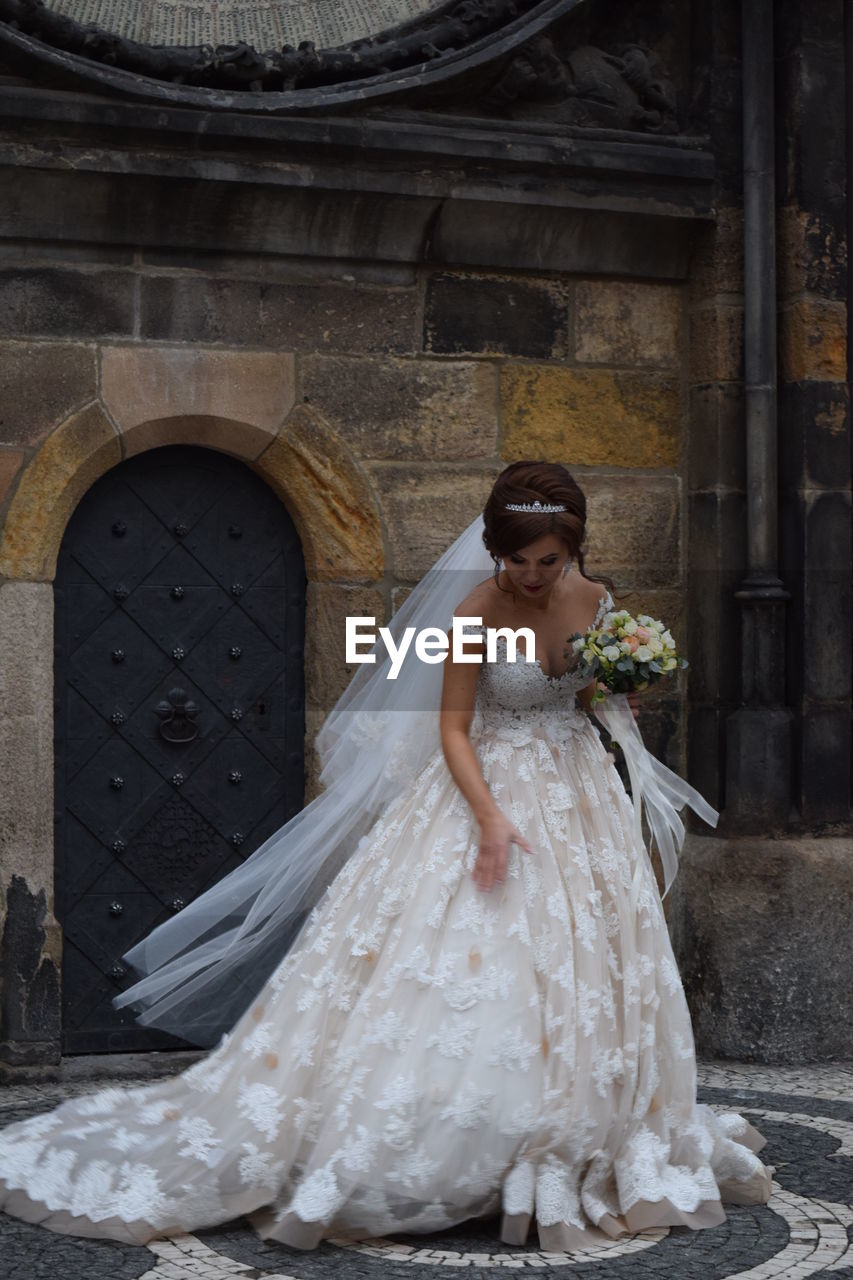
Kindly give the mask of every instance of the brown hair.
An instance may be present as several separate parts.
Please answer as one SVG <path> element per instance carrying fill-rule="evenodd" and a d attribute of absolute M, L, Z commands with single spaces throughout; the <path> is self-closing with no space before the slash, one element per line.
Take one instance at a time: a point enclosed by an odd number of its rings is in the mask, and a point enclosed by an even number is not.
<path fill-rule="evenodd" d="M 497 585 L 501 560 L 551 532 L 566 544 L 571 559 L 577 562 L 580 573 L 589 580 L 604 583 L 613 593 L 615 589 L 609 577 L 586 574 L 582 548 L 586 519 L 586 499 L 578 484 L 562 464 L 542 461 L 518 461 L 505 468 L 497 478 L 483 512 L 484 524 L 483 541 L 495 564 L 495 580 Z M 565 512 L 542 513 L 510 511 L 506 509 L 507 503 L 530 503 L 538 500 L 544 503 L 557 503 L 566 506 Z"/>

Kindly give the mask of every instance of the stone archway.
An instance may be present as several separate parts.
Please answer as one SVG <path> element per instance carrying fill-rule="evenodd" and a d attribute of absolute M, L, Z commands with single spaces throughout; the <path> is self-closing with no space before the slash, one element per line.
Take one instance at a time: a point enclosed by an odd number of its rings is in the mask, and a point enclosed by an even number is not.
<path fill-rule="evenodd" d="M 103 353 L 101 395 L 60 424 L 25 468 L 11 500 L 0 544 L 0 706 L 0 870 L 2 874 L 0 954 L 6 976 L 0 1010 L 0 1066 L 53 1064 L 59 1061 L 59 967 L 62 934 L 53 913 L 53 581 L 60 542 L 70 515 L 93 482 L 124 458 L 162 444 L 198 444 L 242 458 L 281 497 L 302 539 L 308 581 L 306 662 L 320 685 L 324 680 L 322 654 L 313 652 L 312 615 L 328 608 L 328 593 L 346 587 L 367 590 L 385 573 L 385 553 L 378 505 L 361 466 L 323 419 L 302 405 L 294 410 L 289 358 L 261 355 L 251 370 L 254 388 L 234 384 L 235 376 L 252 364 L 253 354 L 119 348 Z M 316 706 L 306 725 L 310 739 L 322 714 Z M 120 385 L 134 388 L 134 396 L 121 401 Z"/>

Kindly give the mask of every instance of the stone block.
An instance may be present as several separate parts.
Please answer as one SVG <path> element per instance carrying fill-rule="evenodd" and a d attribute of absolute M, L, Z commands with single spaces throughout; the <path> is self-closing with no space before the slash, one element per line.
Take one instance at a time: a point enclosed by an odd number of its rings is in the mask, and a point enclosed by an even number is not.
<path fill-rule="evenodd" d="M 0 335 L 17 338 L 42 336 L 67 337 L 77 340 L 105 336 L 131 336 L 134 328 L 134 311 L 135 278 L 132 272 L 112 270 L 84 271 L 47 267 L 0 269 L 0 293 L 5 301 L 0 314 Z"/>
<path fill-rule="evenodd" d="M 672 369 L 679 364 L 682 292 L 679 286 L 619 281 L 578 282 L 575 288 L 575 357 L 578 361 L 602 364 L 649 365 Z"/>
<path fill-rule="evenodd" d="M 380 589 L 362 586 L 351 587 L 337 583 L 309 583 L 306 603 L 306 635 L 311 639 L 306 651 L 306 697 L 312 703 L 328 711 L 343 691 L 358 668 L 357 664 L 347 664 L 345 660 L 346 619 L 347 615 L 375 617 L 377 628 L 385 623 L 387 611 L 385 597 Z"/>
<path fill-rule="evenodd" d="M 222 343 L 231 346 L 265 347 L 289 351 L 370 352 L 412 354 L 415 349 L 415 290 L 409 289 L 394 290 L 332 284 L 285 284 L 217 277 L 157 275 L 141 280 L 141 337 L 169 342 Z"/>
<path fill-rule="evenodd" d="M 0 453 L 0 507 L 1 509 L 20 469 L 24 460 L 24 453 L 18 450 L 2 449 Z"/>
<path fill-rule="evenodd" d="M 853 602 L 853 575 L 851 561 L 851 501 L 849 492 L 809 493 L 803 506 L 804 523 L 803 608 L 803 684 L 805 696 L 823 701 L 848 703 L 851 691 L 851 670 L 850 657 L 853 646 L 851 630 L 851 606 Z"/>
<path fill-rule="evenodd" d="M 514 277 L 492 278 L 461 274 L 433 274 L 427 281 L 424 327 L 424 349 L 435 354 L 499 354 L 540 359 L 563 359 L 568 353 L 568 301 L 566 285 Z"/>
<path fill-rule="evenodd" d="M 778 209 L 776 217 L 778 284 L 780 298 L 792 298 L 805 293 L 816 294 L 827 300 L 844 301 L 847 287 L 848 268 L 845 245 L 837 219 L 828 218 L 821 209 L 803 209 L 795 205 L 788 205 Z"/>
<path fill-rule="evenodd" d="M 97 389 L 96 348 L 87 344 L 36 343 L 0 342 L 0 442 L 27 446 L 37 445 L 49 435 L 54 426 L 69 414 L 94 398 Z"/>
<path fill-rule="evenodd" d="M 614 579 L 617 590 L 630 587 L 642 589 L 644 594 L 650 588 L 672 587 L 680 581 L 680 515 L 679 482 L 674 478 L 589 475 L 579 479 L 586 496 L 588 517 L 585 557 L 587 571 L 606 573 Z"/>
<path fill-rule="evenodd" d="M 802 299 L 782 309 L 779 317 L 781 378 L 789 383 L 810 380 L 842 382 L 846 379 L 846 359 L 847 323 L 845 303 L 814 299 Z"/>
<path fill-rule="evenodd" d="M 669 920 L 673 945 L 690 1007 L 699 1055 L 769 1063 L 798 1063 L 849 1059 L 853 1054 L 848 975 L 853 969 L 853 840 L 849 837 L 818 839 L 732 839 L 687 835 L 674 888 Z"/>
<path fill-rule="evenodd" d="M 690 422 L 688 436 L 688 482 L 691 490 L 722 488 L 744 490 L 746 482 L 745 408 L 742 388 L 736 384 L 705 384 L 690 388 Z"/>
<path fill-rule="evenodd" d="M 690 297 L 696 302 L 714 298 L 718 295 L 727 294 L 737 295 L 743 292 L 744 249 L 743 242 L 743 216 L 740 207 L 723 206 L 718 209 L 715 222 L 695 227 L 690 280 Z"/>
<path fill-rule="evenodd" d="M 67 419 L 46 441 L 24 472 L 9 506 L 0 547 L 0 575 L 20 579 L 53 579 L 58 551 L 69 516 L 79 500 L 96 479 L 121 459 L 120 442 L 114 428 L 99 405 L 93 403 Z"/>
<path fill-rule="evenodd" d="M 801 789 L 797 802 L 803 821 L 811 828 L 829 823 L 847 824 L 851 808 L 851 718 L 848 705 L 824 706 L 807 706 L 803 713 L 800 731 L 799 770 Z M 846 654 L 849 663 L 849 644 Z"/>
<path fill-rule="evenodd" d="M 850 453 L 849 390 L 846 382 L 805 381 L 797 383 L 783 383 L 779 390 L 778 402 L 779 422 L 779 461 L 780 483 L 784 488 L 837 487 L 841 478 L 848 474 Z"/>
<path fill-rule="evenodd" d="M 693 384 L 733 381 L 742 382 L 744 377 L 743 334 L 743 313 L 741 307 L 724 304 L 715 304 L 695 310 L 690 316 L 690 379 Z"/>
<path fill-rule="evenodd" d="M 473 362 L 441 362 L 392 358 L 308 356 L 299 359 L 301 396 L 322 414 L 360 457 L 383 459 L 439 459 L 493 458 L 497 451 L 498 390 L 496 370 L 488 364 Z"/>
<path fill-rule="evenodd" d="M 5 893 L 5 911 L 0 934 L 0 956 L 4 978 L 0 1000 L 0 1060 L 13 1066 L 58 1061 L 60 1054 L 61 1009 L 60 998 L 61 946 L 59 926 L 47 907 L 44 889 L 33 893 L 23 876 L 14 875 Z"/>
<path fill-rule="evenodd" d="M 542 366 L 508 365 L 501 372 L 502 425 L 501 455 L 508 461 L 541 457 L 574 465 L 658 468 L 677 467 L 680 453 L 682 404 L 676 381 L 649 373 Z"/>
<path fill-rule="evenodd" d="M 275 436 L 294 404 L 294 357 L 285 353 L 234 352 L 194 347 L 185 348 L 140 346 L 105 347 L 101 353 L 101 399 L 123 437 L 125 457 L 162 444 L 184 443 L 203 444 L 248 459 L 255 459 Z"/>
<path fill-rule="evenodd" d="M 467 470 L 459 466 L 446 467 L 439 465 L 419 468 L 413 465 L 375 462 L 367 465 L 378 497 L 387 530 L 391 556 L 388 568 L 401 582 L 418 582 L 423 575 L 484 507 L 496 475 L 495 471 Z"/>
<path fill-rule="evenodd" d="M 381 520 L 369 480 L 341 438 L 309 406 L 297 405 L 279 435 L 252 466 L 281 497 L 293 519 L 301 539 L 309 580 L 374 581 L 382 577 L 385 568 Z"/>

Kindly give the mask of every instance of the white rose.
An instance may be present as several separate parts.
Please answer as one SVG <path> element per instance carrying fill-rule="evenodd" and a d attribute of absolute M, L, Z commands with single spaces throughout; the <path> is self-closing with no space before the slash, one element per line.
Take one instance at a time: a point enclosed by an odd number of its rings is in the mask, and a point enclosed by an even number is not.
<path fill-rule="evenodd" d="M 665 630 L 662 635 L 661 639 L 665 648 L 672 649 L 676 648 L 674 638 L 669 630 Z"/>
<path fill-rule="evenodd" d="M 635 653 L 636 660 L 639 662 L 646 662 L 651 660 L 652 656 L 652 652 L 648 645 L 640 645 L 637 649 Z"/>
<path fill-rule="evenodd" d="M 615 645 L 608 645 L 603 650 L 603 655 L 608 661 L 615 662 L 621 655 L 621 650 L 619 646 Z"/>
<path fill-rule="evenodd" d="M 631 619 L 624 624 L 624 630 L 627 635 L 633 635 L 637 629 L 637 621 Z"/>
<path fill-rule="evenodd" d="M 652 619 L 650 615 L 640 614 L 637 619 L 640 624 L 648 628 L 653 625 L 654 620 Z"/>
<path fill-rule="evenodd" d="M 660 654 L 663 650 L 663 646 L 660 639 L 656 636 L 653 635 L 648 642 L 648 646 L 655 655 Z"/>
<path fill-rule="evenodd" d="M 629 655 L 631 652 L 631 647 L 626 641 L 622 641 L 619 647 L 623 655 Z"/>
<path fill-rule="evenodd" d="M 579 638 L 573 641 L 572 648 L 573 652 L 576 653 L 580 652 L 585 646 L 585 640 L 583 637 L 579 637 Z"/>

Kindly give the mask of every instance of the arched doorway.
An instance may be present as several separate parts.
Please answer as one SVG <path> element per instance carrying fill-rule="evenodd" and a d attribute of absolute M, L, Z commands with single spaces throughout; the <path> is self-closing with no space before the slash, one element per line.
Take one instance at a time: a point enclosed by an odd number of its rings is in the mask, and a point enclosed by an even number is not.
<path fill-rule="evenodd" d="M 184 1047 L 175 1037 L 136 1025 L 131 1010 L 114 1011 L 110 998 L 133 981 L 119 957 L 151 929 L 237 865 L 303 805 L 304 694 L 303 657 L 306 576 L 299 536 L 286 510 L 262 480 L 238 461 L 212 450 L 168 445 L 119 464 L 98 480 L 78 505 L 66 529 L 57 566 L 55 676 L 56 704 L 56 915 L 63 927 L 63 1052 L 67 1054 Z"/>

